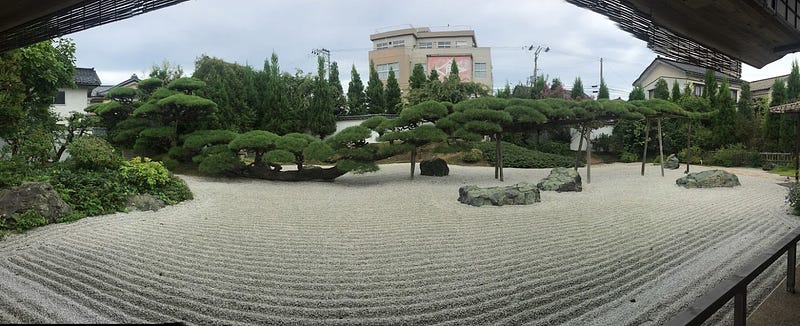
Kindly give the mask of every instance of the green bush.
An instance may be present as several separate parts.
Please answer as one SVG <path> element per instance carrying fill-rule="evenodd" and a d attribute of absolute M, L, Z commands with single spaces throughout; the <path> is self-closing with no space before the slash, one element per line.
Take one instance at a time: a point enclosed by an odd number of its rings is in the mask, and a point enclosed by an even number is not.
<path fill-rule="evenodd" d="M 48 220 L 38 212 L 34 210 L 29 210 L 17 215 L 13 217 L 14 221 L 14 229 L 19 232 L 20 231 L 24 231 L 36 227 L 48 224 Z"/>
<path fill-rule="evenodd" d="M 542 168 L 565 167 L 570 167 L 574 165 L 574 160 L 570 157 L 526 149 L 526 148 L 502 141 L 503 167 L 520 168 Z M 491 163 L 495 162 L 495 142 L 481 142 L 475 146 L 484 153 L 486 160 Z"/>
<path fill-rule="evenodd" d="M 24 182 L 29 180 L 37 175 L 39 170 L 36 169 L 31 165 L 23 160 L 17 159 L 9 159 L 7 160 L 0 160 L 0 189 L 8 188 L 20 185 Z"/>
<path fill-rule="evenodd" d="M 125 202 L 127 197 L 134 192 L 122 179 L 119 172 L 111 169 L 93 170 L 79 170 L 66 168 L 59 166 L 50 171 L 50 182 L 69 206 L 75 211 L 90 216 L 109 214 L 125 210 Z"/>
<path fill-rule="evenodd" d="M 115 169 L 121 164 L 122 158 L 106 140 L 95 136 L 83 136 L 74 141 L 67 146 L 70 156 L 66 161 L 68 163 L 79 169 L 87 169 L 91 170 L 108 168 Z"/>
<path fill-rule="evenodd" d="M 183 180 L 176 176 L 172 175 L 169 181 L 157 191 L 153 195 L 157 196 L 170 206 L 186 200 L 190 200 L 194 198 L 192 193 L 189 187 Z"/>
<path fill-rule="evenodd" d="M 480 161 L 484 156 L 483 152 L 480 149 L 474 148 L 469 151 L 462 154 L 462 161 L 466 163 L 476 163 Z"/>
<path fill-rule="evenodd" d="M 686 158 L 689 154 L 686 148 L 682 149 L 677 155 L 680 161 L 685 162 L 689 161 L 692 164 L 698 164 L 702 163 L 704 151 L 696 146 L 691 146 L 691 156 L 690 160 Z"/>
<path fill-rule="evenodd" d="M 170 181 L 170 172 L 159 162 L 153 161 L 148 158 L 134 157 L 133 159 L 123 162 L 119 169 L 120 175 L 123 182 L 131 186 L 135 193 L 143 194 L 145 193 L 152 194 L 165 185 Z"/>
<path fill-rule="evenodd" d="M 709 159 L 709 164 L 727 167 L 740 166 L 757 167 L 761 167 L 761 160 L 758 152 L 748 151 L 740 144 L 726 146 L 728 147 L 718 149 Z"/>
<path fill-rule="evenodd" d="M 564 143 L 556 141 L 550 140 L 546 140 L 535 144 L 527 146 L 529 149 L 547 153 L 565 156 L 569 156 L 573 153 L 571 149 L 569 149 L 569 143 Z"/>
<path fill-rule="evenodd" d="M 639 158 L 638 154 L 629 152 L 621 152 L 619 158 L 620 162 L 627 163 L 638 162 Z"/>

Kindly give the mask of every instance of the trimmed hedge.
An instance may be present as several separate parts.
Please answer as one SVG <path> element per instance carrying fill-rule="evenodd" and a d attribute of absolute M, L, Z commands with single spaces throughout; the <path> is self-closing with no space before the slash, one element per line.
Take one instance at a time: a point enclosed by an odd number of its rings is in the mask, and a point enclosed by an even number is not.
<path fill-rule="evenodd" d="M 566 156 L 541 152 L 529 149 L 506 142 L 502 142 L 503 167 L 518 168 L 543 168 L 566 167 L 572 167 L 574 164 L 574 159 Z M 495 160 L 495 142 L 481 142 L 474 146 L 483 152 L 487 161 L 494 164 Z"/>

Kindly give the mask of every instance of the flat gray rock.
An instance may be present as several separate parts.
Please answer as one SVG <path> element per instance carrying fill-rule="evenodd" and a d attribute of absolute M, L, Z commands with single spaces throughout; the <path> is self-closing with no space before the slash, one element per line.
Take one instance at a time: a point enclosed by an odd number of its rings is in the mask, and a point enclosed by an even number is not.
<path fill-rule="evenodd" d="M 472 185 L 462 186 L 459 190 L 459 196 L 458 201 L 462 203 L 474 206 L 493 205 L 497 206 L 510 205 L 528 205 L 541 201 L 539 189 L 535 185 L 528 183 L 522 182 L 511 186 L 482 188 Z"/>
<path fill-rule="evenodd" d="M 686 176 L 676 180 L 677 185 L 687 188 L 702 188 L 725 187 L 741 186 L 737 176 L 722 170 L 708 170 L 706 171 L 691 173 Z"/>
<path fill-rule="evenodd" d="M 543 191 L 550 191 L 565 192 L 569 191 L 578 192 L 582 191 L 582 183 L 581 178 L 577 171 L 572 168 L 557 167 L 551 170 L 550 174 L 545 178 L 540 181 L 537 185 L 538 188 Z"/>

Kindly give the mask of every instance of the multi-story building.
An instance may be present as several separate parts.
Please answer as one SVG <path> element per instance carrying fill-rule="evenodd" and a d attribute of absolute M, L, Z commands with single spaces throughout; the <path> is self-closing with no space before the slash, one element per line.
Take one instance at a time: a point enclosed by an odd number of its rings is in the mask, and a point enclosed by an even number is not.
<path fill-rule="evenodd" d="M 687 83 L 690 84 L 693 94 L 699 96 L 701 95 L 705 86 L 705 75 L 706 69 L 698 66 L 668 59 L 661 57 L 657 57 L 641 74 L 632 84 L 643 87 L 647 99 L 654 99 L 654 94 L 655 85 L 660 79 L 664 79 L 667 83 L 670 92 L 676 80 L 682 93 Z M 724 78 L 728 80 L 732 99 L 737 102 L 741 91 L 742 81 L 736 77 L 718 72 L 715 72 L 718 83 Z"/>
<path fill-rule="evenodd" d="M 462 81 L 480 83 L 492 90 L 492 68 L 490 47 L 477 47 L 474 30 L 453 30 L 433 31 L 427 27 L 417 28 L 411 27 L 404 29 L 388 31 L 370 35 L 370 39 L 373 43 L 373 49 L 369 53 L 369 59 L 373 62 L 381 80 L 386 82 L 390 68 L 394 71 L 401 89 L 408 90 L 408 81 L 415 64 L 421 64 L 429 76 L 431 70 L 436 70 L 442 80 L 449 74 L 451 62 L 455 60 L 459 70 L 459 75 Z"/>

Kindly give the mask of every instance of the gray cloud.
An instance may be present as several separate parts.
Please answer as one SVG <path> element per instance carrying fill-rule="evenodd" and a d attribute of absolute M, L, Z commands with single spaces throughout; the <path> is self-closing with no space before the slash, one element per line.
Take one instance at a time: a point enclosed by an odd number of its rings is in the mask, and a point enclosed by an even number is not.
<path fill-rule="evenodd" d="M 611 96 L 626 98 L 632 83 L 656 55 L 642 42 L 620 30 L 606 18 L 559 0 L 513 1 L 418 1 L 380 1 L 358 0 L 349 1 L 279 0 L 274 1 L 244 0 L 217 1 L 213 0 L 193 0 L 172 7 L 70 35 L 77 43 L 77 65 L 84 67 L 96 67 L 104 84 L 113 84 L 128 78 L 132 73 L 143 74 L 153 65 L 165 59 L 183 66 L 185 71 L 192 72 L 195 58 L 203 54 L 260 68 L 273 51 L 279 55 L 282 69 L 293 73 L 298 68 L 306 72 L 315 72 L 316 61 L 310 50 L 322 47 L 332 50 L 331 59 L 339 62 L 341 78 L 346 83 L 350 78 L 350 66 L 354 64 L 362 76 L 366 77 L 368 65 L 367 54 L 371 46 L 369 35 L 380 29 L 408 26 L 457 26 L 474 29 L 478 45 L 492 47 L 495 87 L 501 87 L 507 82 L 513 85 L 525 81 L 533 72 L 533 55 L 526 47 L 530 45 L 548 45 L 552 50 L 539 56 L 539 72 L 551 78 L 558 77 L 568 85 L 579 75 L 586 87 L 600 83 L 599 58 L 604 57 L 604 77 L 611 90 Z M 744 77 L 757 75 L 746 68 Z"/>

